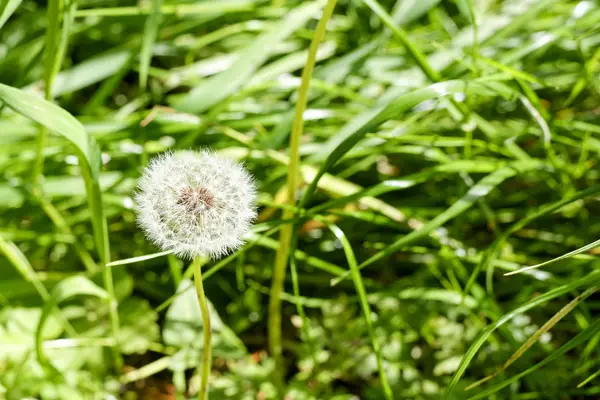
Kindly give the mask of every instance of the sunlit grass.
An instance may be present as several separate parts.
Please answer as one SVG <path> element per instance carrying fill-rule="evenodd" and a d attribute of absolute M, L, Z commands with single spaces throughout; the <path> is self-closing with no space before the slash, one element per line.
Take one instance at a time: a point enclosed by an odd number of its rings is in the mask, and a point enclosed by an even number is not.
<path fill-rule="evenodd" d="M 133 193 L 138 176 L 151 158 L 162 151 L 206 147 L 243 162 L 257 179 L 259 216 L 244 249 L 202 267 L 202 282 L 212 316 L 214 361 L 209 383 L 210 399 L 282 399 L 284 390 L 290 399 L 475 398 L 594 398 L 599 386 L 596 249 L 600 233 L 598 156 L 600 152 L 599 5 L 590 1 L 540 0 L 530 1 L 338 0 L 323 31 L 333 1 L 288 1 L 236 0 L 188 2 L 40 2 L 8 0 L 0 6 L 0 280 L 0 398 L 89 398 L 92 394 L 122 398 L 191 398 L 198 393 L 203 336 L 198 304 L 192 288 L 193 266 L 151 246 L 135 224 Z"/>

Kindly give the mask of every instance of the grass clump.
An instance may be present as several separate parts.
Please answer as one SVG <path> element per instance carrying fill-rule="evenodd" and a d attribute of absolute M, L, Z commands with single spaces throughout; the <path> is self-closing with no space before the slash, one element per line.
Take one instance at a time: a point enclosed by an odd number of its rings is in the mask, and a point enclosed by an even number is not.
<path fill-rule="evenodd" d="M 0 398 L 193 398 L 204 390 L 202 315 L 211 314 L 212 356 L 207 396 L 217 399 L 548 398 L 594 398 L 599 389 L 597 344 L 600 330 L 595 311 L 599 277 L 595 269 L 598 226 L 600 96 L 598 76 L 600 7 L 593 1 L 540 0 L 536 1 L 277 1 L 248 0 L 184 2 L 39 2 L 10 0 L 0 4 L 0 254 Z M 184 260 L 153 246 L 136 224 L 134 190 L 148 161 L 161 153 L 210 147 L 220 156 L 242 162 L 257 182 L 258 217 L 240 249 L 219 260 Z M 183 205 L 205 206 L 214 200 L 204 192 L 189 191 Z M 201 312 L 192 281 L 195 272 L 206 298 Z"/>

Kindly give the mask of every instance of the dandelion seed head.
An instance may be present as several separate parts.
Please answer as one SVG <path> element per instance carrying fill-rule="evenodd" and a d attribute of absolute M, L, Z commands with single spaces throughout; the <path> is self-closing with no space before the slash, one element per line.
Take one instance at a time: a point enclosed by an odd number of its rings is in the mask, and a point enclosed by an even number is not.
<path fill-rule="evenodd" d="M 135 197 L 138 223 L 150 240 L 163 250 L 170 250 L 180 257 L 191 258 L 202 256 L 214 259 L 230 253 L 243 244 L 242 236 L 247 232 L 256 216 L 255 201 L 256 193 L 253 179 L 240 164 L 206 150 L 197 151 L 168 152 L 153 159 L 140 179 Z"/>

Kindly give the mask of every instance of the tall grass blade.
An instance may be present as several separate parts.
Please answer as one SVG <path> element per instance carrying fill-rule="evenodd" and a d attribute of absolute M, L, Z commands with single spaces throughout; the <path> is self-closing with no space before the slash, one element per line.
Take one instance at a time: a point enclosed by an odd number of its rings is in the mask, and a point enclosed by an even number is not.
<path fill-rule="evenodd" d="M 300 180 L 300 142 L 304 126 L 304 112 L 307 106 L 308 98 L 308 92 L 319 45 L 325 35 L 326 27 L 335 7 L 336 0 L 328 0 L 315 31 L 309 50 L 306 64 L 303 70 L 301 84 L 298 93 L 289 149 L 290 153 L 287 183 L 287 191 L 286 204 L 293 206 L 296 202 L 296 193 Z M 279 239 L 279 246 L 277 250 L 273 272 L 269 304 L 269 347 L 277 367 L 277 383 L 279 391 L 283 394 L 283 380 L 285 368 L 282 356 L 282 336 L 281 295 L 285 278 L 292 237 L 293 224 L 287 224 L 282 229 Z M 302 14 L 307 17 L 315 11 L 311 8 L 301 8 Z M 283 214 L 283 220 L 293 217 L 293 211 L 286 209 Z M 312 6 L 321 4 L 315 2 Z"/>
<path fill-rule="evenodd" d="M 332 232 L 340 242 L 344 251 L 351 273 L 355 288 L 357 292 L 366 323 L 373 348 L 376 356 L 380 378 L 386 400 L 392 400 L 394 397 L 391 387 L 390 388 L 383 364 L 383 358 L 381 353 L 380 346 L 375 333 L 373 325 L 371 311 L 366 292 L 351 243 L 348 240 L 344 232 L 336 225 L 323 218 L 318 219 L 325 224 Z"/>
<path fill-rule="evenodd" d="M 139 81 L 141 90 L 145 90 L 147 85 L 148 77 L 148 73 L 152 57 L 153 47 L 157 37 L 162 15 L 161 14 L 161 10 L 162 0 L 152 0 L 152 11 L 146 20 L 141 50 L 140 53 L 140 60 Z"/>

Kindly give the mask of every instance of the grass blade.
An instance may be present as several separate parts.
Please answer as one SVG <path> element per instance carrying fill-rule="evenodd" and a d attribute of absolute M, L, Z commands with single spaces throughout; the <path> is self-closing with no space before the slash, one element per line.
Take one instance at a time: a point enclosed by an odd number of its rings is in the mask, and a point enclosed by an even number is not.
<path fill-rule="evenodd" d="M 160 257 L 167 255 L 172 254 L 171 250 L 165 251 L 136 257 L 125 259 L 110 262 L 105 266 L 111 267 L 136 263 Z"/>
<path fill-rule="evenodd" d="M 594 293 L 598 291 L 600 288 L 599 286 L 593 286 L 567 304 L 560 310 L 541 327 L 532 335 L 528 338 L 526 342 L 521 345 L 497 372 L 468 386 L 465 390 L 469 390 L 493 378 L 505 370 L 518 359 L 539 340 L 542 335 L 547 332 L 569 313 L 579 304 Z"/>
<path fill-rule="evenodd" d="M 600 282 L 600 273 L 593 272 L 582 278 L 571 283 L 557 287 L 541 295 L 534 298 L 510 312 L 505 314 L 495 322 L 484 329 L 471 345 L 464 355 L 445 392 L 443 398 L 444 400 L 449 399 L 456 386 L 474 357 L 493 332 L 516 316 L 560 296 L 565 295 L 582 286 L 589 285 L 594 285 Z"/>
<path fill-rule="evenodd" d="M 0 30 L 6 22 L 16 10 L 19 6 L 21 4 L 22 0 L 9 0 L 5 2 L 4 3 L 2 9 L 0 12 Z"/>
<path fill-rule="evenodd" d="M 139 82 L 141 90 L 145 90 L 147 85 L 148 73 L 152 57 L 153 46 L 157 37 L 161 19 L 161 10 L 162 0 L 152 0 L 152 11 L 145 23 L 142 45 L 140 52 L 140 59 Z"/>
<path fill-rule="evenodd" d="M 471 400 L 486 398 L 518 380 L 562 356 L 575 347 L 591 339 L 600 332 L 600 320 L 597 320 L 587 327 L 566 343 L 543 360 L 524 371 L 476 395 L 469 398 Z"/>
<path fill-rule="evenodd" d="M 574 202 L 588 197 L 600 192 L 600 185 L 596 185 L 554 203 L 540 207 L 538 210 L 514 224 L 489 247 L 480 262 L 474 270 L 465 287 L 465 293 L 469 292 L 471 287 L 481 270 L 487 271 L 488 281 L 491 282 L 491 277 L 494 272 L 494 262 L 499 252 L 504 244 L 512 234 L 523 228 L 533 221 L 546 215 L 550 214 L 563 207 Z"/>
<path fill-rule="evenodd" d="M 201 2 L 189 4 L 170 4 L 161 6 L 161 14 L 166 15 L 170 15 L 175 14 L 180 16 L 189 15 L 213 15 L 217 13 L 226 13 L 250 11 L 255 7 L 255 0 L 221 0 L 218 2 Z M 147 7 L 132 6 L 128 7 L 96 8 L 79 10 L 76 14 L 77 17 L 87 17 L 91 16 L 104 17 L 124 17 L 142 15 L 147 15 L 152 13 L 152 7 Z"/>
<path fill-rule="evenodd" d="M 78 120 L 62 108 L 36 96 L 0 83 L 0 100 L 17 112 L 39 123 L 49 130 L 62 135 L 74 145 L 80 162 L 82 176 L 84 180 L 97 250 L 99 254 L 103 271 L 104 284 L 109 295 L 110 313 L 113 339 L 117 340 L 119 328 L 119 322 L 117 310 L 117 303 L 114 291 L 112 272 L 106 265 L 110 260 L 110 253 L 107 226 L 102 203 L 102 195 L 99 182 L 100 166 L 100 155 L 94 141 L 89 139 L 86 131 Z M 120 369 L 121 360 L 119 352 L 115 350 L 116 368 Z"/>
<path fill-rule="evenodd" d="M 501 168 L 484 178 L 475 185 L 471 187 L 465 195 L 445 211 L 419 229 L 399 239 L 391 245 L 371 257 L 362 263 L 359 267 L 361 269 L 375 262 L 428 235 L 448 221 L 459 215 L 471 207 L 478 200 L 484 197 L 493 189 L 505 180 L 516 175 L 537 169 L 543 165 L 537 161 L 519 161 Z M 349 275 L 347 274 L 334 280 L 333 279 L 332 284 L 336 284 Z"/>
<path fill-rule="evenodd" d="M 300 205 L 305 205 L 316 190 L 319 180 L 328 171 L 351 149 L 367 134 L 383 123 L 398 116 L 424 101 L 458 93 L 482 91 L 486 88 L 475 81 L 468 82 L 456 80 L 437 83 L 402 95 L 390 103 L 379 107 L 367 114 L 362 114 L 342 128 L 339 134 L 323 147 L 323 154 L 329 154 L 322 164 L 313 180 L 303 195 Z"/>
<path fill-rule="evenodd" d="M 345 234 L 338 226 L 323 218 L 318 219 L 327 226 L 341 243 L 349 266 L 352 277 L 359 299 L 368 329 L 372 344 L 377 360 L 378 368 L 381 382 L 386 399 L 390 400 L 394 398 L 393 393 L 389 385 L 383 365 L 383 361 L 378 341 L 376 337 L 372 321 L 371 311 L 367 295 L 352 247 Z"/>
<path fill-rule="evenodd" d="M 60 107 L 32 94 L 27 93 L 15 88 L 0 83 L 0 98 L 4 103 L 17 112 L 33 120 L 46 127 L 50 130 L 62 135 L 71 142 L 73 143 L 86 164 L 91 165 L 90 145 L 87 134 L 81 123 L 65 110 Z"/>
<path fill-rule="evenodd" d="M 555 258 L 535 265 L 525 267 L 505 274 L 505 276 L 513 275 L 517 274 L 534 269 L 542 267 L 561 260 L 566 259 L 600 246 L 600 239 L 584 246 Z"/>
<path fill-rule="evenodd" d="M 335 7 L 336 0 L 328 0 L 315 31 L 309 50 L 306 64 L 302 72 L 301 85 L 299 89 L 290 141 L 290 151 L 286 204 L 293 206 L 296 202 L 296 192 L 299 185 L 300 171 L 300 142 L 304 127 L 304 112 L 307 106 L 309 85 L 311 80 L 319 45 L 325 35 L 326 27 Z M 281 293 L 283 289 L 290 250 L 292 237 L 293 224 L 287 224 L 282 229 L 279 239 L 279 246 L 276 253 L 270 295 L 268 328 L 270 352 L 275 359 L 278 372 L 277 378 L 280 394 L 283 394 L 283 378 L 285 370 L 282 355 L 283 348 L 282 339 Z M 301 8 L 306 18 L 313 14 L 313 8 Z M 293 218 L 293 211 L 286 209 L 283 214 L 283 219 Z"/>
<path fill-rule="evenodd" d="M 193 89 L 181 99 L 174 103 L 174 107 L 182 111 L 190 113 L 201 113 L 233 94 L 243 86 L 257 69 L 261 65 L 267 60 L 276 44 L 279 43 L 296 30 L 301 27 L 320 10 L 323 1 L 315 1 L 301 6 L 288 13 L 284 19 L 277 23 L 270 29 L 258 37 L 254 42 L 237 55 L 237 59 L 229 69 L 215 76 L 208 79 Z"/>
<path fill-rule="evenodd" d="M 394 35 L 406 48 L 420 68 L 429 79 L 434 82 L 439 82 L 442 76 L 430 66 L 425 55 L 421 52 L 419 48 L 410 41 L 406 32 L 397 26 L 396 25 L 392 18 L 376 0 L 362 0 L 362 2 L 368 6 L 373 12 L 379 16 L 387 27 L 391 30 Z"/>

